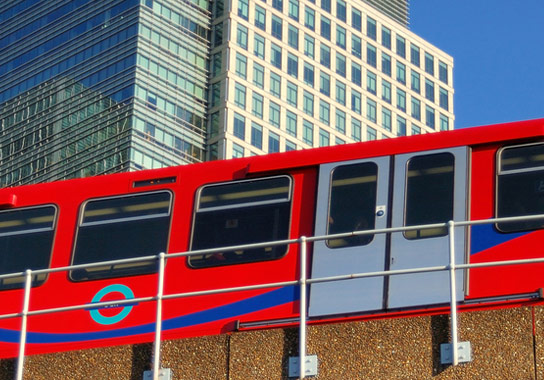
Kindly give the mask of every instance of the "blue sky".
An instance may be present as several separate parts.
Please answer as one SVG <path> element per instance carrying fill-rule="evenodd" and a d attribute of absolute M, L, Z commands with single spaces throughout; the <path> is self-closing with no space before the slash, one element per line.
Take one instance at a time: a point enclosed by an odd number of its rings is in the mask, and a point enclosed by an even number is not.
<path fill-rule="evenodd" d="M 456 116 L 455 127 L 458 128 L 537 118 L 544 118 L 544 0 L 410 0 L 410 29 L 415 33 L 447 53 L 454 57 L 454 111 Z"/>

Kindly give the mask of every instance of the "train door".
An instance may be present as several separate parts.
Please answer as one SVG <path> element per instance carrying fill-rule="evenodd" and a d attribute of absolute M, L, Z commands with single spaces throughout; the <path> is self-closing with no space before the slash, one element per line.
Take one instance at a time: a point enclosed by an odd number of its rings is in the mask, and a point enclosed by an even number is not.
<path fill-rule="evenodd" d="M 393 166 L 389 157 L 322 165 L 319 175 L 315 235 L 333 234 L 353 231 L 436 223 L 452 220 L 466 220 L 467 147 L 400 155 L 393 157 Z M 311 278 L 401 269 L 449 264 L 449 244 L 446 230 L 439 228 L 432 230 L 417 229 L 413 231 L 333 239 L 314 243 Z M 448 272 L 427 273 L 381 276 L 312 284 L 310 292 L 309 316 L 317 316 L 399 308 L 449 302 L 449 291 Z M 465 228 L 457 228 L 455 236 L 455 244 L 458 264 L 465 259 Z M 463 274 L 460 270 L 457 274 L 458 300 L 463 298 Z"/>
<path fill-rule="evenodd" d="M 316 216 L 315 235 L 322 235 L 372 229 L 385 228 L 387 224 L 387 206 L 389 174 L 389 156 L 375 159 L 328 164 L 320 166 Z M 384 234 L 376 234 L 314 242 L 312 269 L 313 278 L 373 271 L 383 271 L 386 263 L 386 238 Z M 311 288 L 309 310 L 310 316 L 356 312 L 363 310 L 377 310 L 383 308 L 383 298 L 384 280 L 382 276 L 313 284 Z"/>
<path fill-rule="evenodd" d="M 467 219 L 467 147 L 413 154 L 395 156 L 392 227 L 440 223 L 450 220 L 461 221 Z M 445 265 L 449 264 L 449 241 L 447 229 L 443 228 L 419 229 L 391 234 L 390 259 L 390 269 L 394 270 Z M 398 308 L 421 305 L 427 305 L 450 302 L 449 271 L 423 273 L 389 276 L 387 308 Z M 457 227 L 454 232 L 455 240 L 456 264 L 465 262 L 465 227 Z M 463 271 L 457 271 L 456 275 L 457 295 L 458 301 L 463 300 Z"/>

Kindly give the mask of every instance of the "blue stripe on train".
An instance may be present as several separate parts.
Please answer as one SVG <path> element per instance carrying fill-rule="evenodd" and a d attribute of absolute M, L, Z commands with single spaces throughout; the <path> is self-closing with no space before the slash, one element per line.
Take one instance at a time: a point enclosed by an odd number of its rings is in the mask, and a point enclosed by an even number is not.
<path fill-rule="evenodd" d="M 225 305 L 197 312 L 163 321 L 163 331 L 192 326 L 234 317 L 262 310 L 295 301 L 299 299 L 299 289 L 295 286 L 287 286 L 253 297 Z M 27 343 L 38 343 L 42 344 L 53 343 L 64 343 L 96 340 L 131 336 L 136 335 L 155 332 L 155 323 L 149 323 L 149 324 L 113 330 L 82 333 L 50 333 L 28 332 L 27 337 Z M 20 338 L 19 331 L 4 329 L 0 329 L 0 342 L 13 343 L 18 343 Z"/>
<path fill-rule="evenodd" d="M 471 255 L 475 254 L 490 248 L 528 234 L 530 232 L 512 233 L 500 233 L 495 229 L 493 224 L 487 224 L 483 225 L 476 225 L 471 228 Z"/>

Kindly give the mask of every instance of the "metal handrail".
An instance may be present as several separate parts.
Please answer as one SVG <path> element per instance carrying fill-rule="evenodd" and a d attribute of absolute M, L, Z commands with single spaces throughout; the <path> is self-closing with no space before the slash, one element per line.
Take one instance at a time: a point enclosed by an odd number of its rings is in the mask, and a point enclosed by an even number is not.
<path fill-rule="evenodd" d="M 99 307 L 157 301 L 155 333 L 153 356 L 153 380 L 158 380 L 160 365 L 160 351 L 162 327 L 162 301 L 165 300 L 198 296 L 298 285 L 300 289 L 299 346 L 299 366 L 300 379 L 305 379 L 307 307 L 307 286 L 314 283 L 331 282 L 359 278 L 388 276 L 403 274 L 443 271 L 450 271 L 450 300 L 451 332 L 453 356 L 453 365 L 458 365 L 457 350 L 458 335 L 457 328 L 457 308 L 455 278 L 455 271 L 463 269 L 522 264 L 544 263 L 544 257 L 528 259 L 509 260 L 468 264 L 455 264 L 454 228 L 503 222 L 514 222 L 544 219 L 544 215 L 539 215 L 488 219 L 430 224 L 415 226 L 387 228 L 309 237 L 304 237 L 270 242 L 232 246 L 167 254 L 163 253 L 142 257 L 75 265 L 53 268 L 34 270 L 0 275 L 0 279 L 25 276 L 23 307 L 21 313 L 0 314 L 0 319 L 21 317 L 21 326 L 18 357 L 15 378 L 19 380 L 23 378 L 26 341 L 26 325 L 28 316 L 69 311 Z M 316 278 L 307 278 L 307 244 L 317 241 L 373 234 L 384 234 L 424 229 L 442 228 L 447 227 L 449 243 L 449 263 L 439 266 L 357 273 Z M 183 257 L 221 252 L 227 250 L 239 250 L 284 245 L 300 244 L 300 272 L 298 280 L 276 282 L 170 294 L 164 294 L 164 279 L 167 260 Z M 45 309 L 29 310 L 29 303 L 32 287 L 32 276 L 101 266 L 141 262 L 142 261 L 159 260 L 157 292 L 155 296 L 83 304 Z"/>

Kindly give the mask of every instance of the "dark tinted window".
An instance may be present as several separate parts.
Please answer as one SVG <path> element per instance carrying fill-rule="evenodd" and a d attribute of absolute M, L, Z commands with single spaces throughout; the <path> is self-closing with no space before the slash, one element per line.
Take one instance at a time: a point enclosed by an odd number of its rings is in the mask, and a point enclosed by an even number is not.
<path fill-rule="evenodd" d="M 375 229 L 377 178 L 377 165 L 373 163 L 361 163 L 336 167 L 332 173 L 331 184 L 328 229 L 328 234 L 333 234 Z M 328 240 L 327 245 L 332 248 L 366 245 L 372 241 L 374 235 L 368 235 Z"/>
<path fill-rule="evenodd" d="M 454 183 L 454 156 L 449 153 L 434 154 L 414 157 L 408 161 L 406 185 L 405 226 L 409 226 L 440 223 L 444 223 L 453 219 Z M 405 238 L 412 239 L 426 238 L 447 235 L 447 228 L 413 230 L 405 232 Z"/>
<path fill-rule="evenodd" d="M 197 250 L 265 242 L 288 239 L 291 202 L 291 180 L 288 176 L 277 177 L 206 186 L 200 189 L 194 223 L 191 250 Z M 284 255 L 287 250 L 287 246 L 277 246 L 224 252 L 189 257 L 189 263 L 192 267 L 197 268 L 250 262 L 275 259 Z"/>
<path fill-rule="evenodd" d="M 498 156 L 497 201 L 496 209 L 498 217 L 518 216 L 544 214 L 544 144 L 534 144 L 525 146 L 507 147 L 500 151 Z M 504 232 L 510 232 L 528 230 L 540 228 L 544 225 L 544 220 L 534 220 L 522 222 L 498 223 L 497 228 Z"/>
<path fill-rule="evenodd" d="M 162 252 L 166 252 L 168 241 L 171 213 L 171 192 L 157 192 L 104 199 L 94 200 L 87 202 L 82 209 L 72 263 L 73 265 L 146 256 L 157 255 Z M 70 275 L 73 281 L 79 281 L 122 276 L 153 273 L 157 270 L 157 260 L 116 265 L 108 265 L 85 269 L 73 270 Z"/>
<path fill-rule="evenodd" d="M 28 269 L 36 270 L 49 268 L 54 235 L 56 208 L 52 206 L 18 209 L 0 212 L 0 274 L 22 272 Z M 0 279 L 0 289 L 9 289 L 23 287 L 24 277 Z M 32 285 L 36 286 L 41 284 L 46 280 L 46 275 L 33 276 Z"/>

